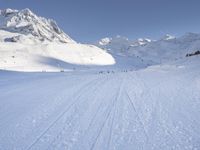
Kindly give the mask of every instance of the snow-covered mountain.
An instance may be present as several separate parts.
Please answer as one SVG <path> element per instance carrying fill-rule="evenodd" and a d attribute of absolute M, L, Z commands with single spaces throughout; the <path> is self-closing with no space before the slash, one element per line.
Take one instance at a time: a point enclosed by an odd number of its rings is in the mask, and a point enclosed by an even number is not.
<path fill-rule="evenodd" d="M 99 41 L 95 43 L 95 45 L 103 49 L 107 52 L 111 54 L 115 59 L 117 64 L 117 67 L 123 68 L 127 68 L 127 66 L 131 66 L 136 69 L 138 69 L 143 68 L 147 66 L 147 63 L 146 63 L 139 57 L 134 56 L 129 54 L 129 49 L 132 47 L 139 46 L 143 46 L 152 41 L 149 39 L 139 39 L 135 41 L 132 41 L 125 37 L 121 36 L 118 35 L 118 36 L 111 38 L 104 38 Z"/>
<path fill-rule="evenodd" d="M 164 35 L 164 36 L 159 39 L 165 41 L 171 40 L 177 38 L 175 36 L 168 34 Z"/>
<path fill-rule="evenodd" d="M 50 19 L 39 17 L 28 9 L 20 10 L 5 9 L 7 10 L 0 10 L 0 69 L 12 70 L 19 71 L 54 71 L 70 69 L 74 69 L 81 66 L 107 65 L 111 65 L 115 63 L 114 59 L 111 55 L 99 48 L 95 46 L 91 45 L 80 44 L 74 41 L 57 26 L 56 22 Z"/>
<path fill-rule="evenodd" d="M 118 36 L 112 38 L 108 38 L 108 37 L 102 39 L 96 43 L 94 44 L 97 45 L 99 47 L 100 47 L 111 53 L 117 54 L 120 55 L 126 55 L 128 53 L 128 49 L 131 47 L 139 46 L 143 46 L 153 41 L 147 38 L 140 38 L 134 41 L 135 40 L 129 40 L 128 38 L 121 36 L 118 35 Z"/>
<path fill-rule="evenodd" d="M 108 38 L 104 38 L 100 40 L 100 41 L 96 43 L 96 45 L 106 50 L 107 51 L 109 51 L 110 53 L 117 54 L 115 53 L 120 54 L 124 55 L 126 51 L 126 50 L 131 43 L 130 42 L 128 39 L 128 38 L 123 37 L 119 36 L 115 36 L 117 37 L 110 38 L 106 37 Z"/>
<path fill-rule="evenodd" d="M 64 43 L 75 43 L 75 41 L 73 40 L 60 29 L 54 20 L 50 19 L 42 18 L 44 17 L 39 17 L 32 12 L 32 11 L 28 9 L 18 10 L 6 9 L 4 10 L 0 10 L 0 29 L 2 29 L 11 32 L 20 33 L 24 35 L 31 35 L 35 38 L 42 41 L 46 40 L 51 41 L 58 41 Z"/>
<path fill-rule="evenodd" d="M 191 53 L 200 49 L 200 34 L 194 33 L 186 33 L 186 34 L 182 36 L 177 38 L 168 34 L 157 40 L 144 39 L 130 40 L 127 38 L 118 36 L 115 38 L 105 38 L 108 40 L 102 39 L 99 43 L 98 41 L 96 45 L 100 47 L 113 54 L 130 56 L 134 58 L 140 58 L 145 62 L 150 65 L 152 64 L 156 64 L 168 61 L 171 61 L 185 57 L 187 53 Z"/>
<path fill-rule="evenodd" d="M 172 36 L 164 36 L 166 37 L 159 39 L 161 40 L 154 41 L 143 46 L 133 47 L 132 46 L 129 50 L 129 53 L 142 58 L 142 59 L 156 63 L 162 63 L 175 60 L 180 59 L 185 57 L 187 53 L 191 53 L 200 49 L 200 34 L 192 33 L 186 33 L 186 34 L 180 37 L 176 38 Z"/>

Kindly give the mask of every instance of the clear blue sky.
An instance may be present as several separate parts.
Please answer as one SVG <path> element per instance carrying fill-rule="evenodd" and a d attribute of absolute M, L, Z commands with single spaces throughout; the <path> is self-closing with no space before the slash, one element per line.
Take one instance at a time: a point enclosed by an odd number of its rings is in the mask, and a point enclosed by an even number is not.
<path fill-rule="evenodd" d="M 110 37 L 114 36 L 119 35 L 125 36 L 131 39 L 143 37 L 148 37 L 157 38 L 167 33 L 178 36 L 183 34 L 186 32 L 200 32 L 200 0 L 0 0 L 0 9 L 9 8 L 18 9 L 29 8 L 38 15 L 49 18 L 53 18 L 64 31 L 77 41 L 82 42 L 93 42 L 105 37 L 109 36 Z"/>

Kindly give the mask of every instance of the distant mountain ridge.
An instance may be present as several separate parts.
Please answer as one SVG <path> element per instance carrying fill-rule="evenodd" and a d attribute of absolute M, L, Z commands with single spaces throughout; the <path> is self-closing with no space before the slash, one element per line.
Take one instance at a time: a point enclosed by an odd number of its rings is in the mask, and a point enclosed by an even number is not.
<path fill-rule="evenodd" d="M 151 64 L 159 64 L 163 62 L 170 61 L 182 58 L 188 53 L 192 53 L 198 50 L 200 50 L 200 34 L 196 33 L 186 33 L 186 34 L 178 38 L 174 36 L 168 34 L 164 36 L 157 40 L 153 40 L 145 38 L 143 38 L 135 40 L 129 40 L 128 38 L 119 36 L 112 38 L 104 38 L 97 42 L 96 43 L 97 46 L 103 49 L 112 54 L 116 54 L 122 56 L 127 56 L 135 58 L 135 57 L 140 58 L 145 61 L 150 65 Z"/>

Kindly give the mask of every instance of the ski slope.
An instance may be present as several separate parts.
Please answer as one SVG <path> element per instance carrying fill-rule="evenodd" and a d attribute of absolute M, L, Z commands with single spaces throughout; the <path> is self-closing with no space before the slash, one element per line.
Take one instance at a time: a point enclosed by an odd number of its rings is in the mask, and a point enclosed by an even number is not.
<path fill-rule="evenodd" d="M 190 150 L 200 150 L 200 144 L 200 72 L 199 68 L 200 66 L 199 55 L 189 58 L 163 65 L 152 66 L 138 71 L 123 70 L 113 71 L 112 73 L 86 72 L 52 73 L 30 73 L 10 72 L 0 71 L 0 149 L 3 150 L 46 150 L 110 150 Z"/>

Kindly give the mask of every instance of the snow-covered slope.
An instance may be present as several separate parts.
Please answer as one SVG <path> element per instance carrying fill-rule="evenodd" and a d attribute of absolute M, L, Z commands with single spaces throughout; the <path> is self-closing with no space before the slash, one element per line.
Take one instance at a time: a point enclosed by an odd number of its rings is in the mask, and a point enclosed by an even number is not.
<path fill-rule="evenodd" d="M 72 43 L 64 44 L 57 44 L 53 43 L 43 44 L 27 44 L 27 45 L 19 43 L 6 43 L 2 42 L 4 43 L 0 43 L 0 69 L 8 70 L 23 71 L 51 71 L 70 70 L 86 66 L 103 65 L 111 65 L 115 63 L 115 61 L 113 57 L 99 48 L 92 45 L 76 44 Z"/>
<path fill-rule="evenodd" d="M 124 72 L 118 72 L 99 74 L 88 72 L 83 73 L 79 72 L 61 73 L 32 73 L 0 72 L 0 150 L 11 150 L 15 149 L 24 150 L 116 150 L 200 150 L 200 61 L 199 56 L 187 57 L 175 63 L 149 67 L 143 70 Z"/>
<path fill-rule="evenodd" d="M 21 11 L 15 10 L 8 9 L 0 11 L 0 69 L 18 71 L 52 71 L 69 70 L 73 70 L 80 66 L 87 67 L 92 66 L 113 65 L 115 62 L 114 58 L 109 54 L 101 49 L 95 46 L 91 45 L 78 44 L 73 40 L 58 27 L 55 21 L 36 16 L 35 14 L 28 9 L 20 10 Z"/>

